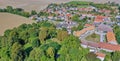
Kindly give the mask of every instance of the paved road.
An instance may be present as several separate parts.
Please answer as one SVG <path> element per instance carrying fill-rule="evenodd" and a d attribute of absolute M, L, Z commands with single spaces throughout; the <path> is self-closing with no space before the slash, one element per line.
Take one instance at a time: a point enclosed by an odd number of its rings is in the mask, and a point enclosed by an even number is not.
<path fill-rule="evenodd" d="M 100 35 L 100 42 L 104 42 L 105 38 L 105 33 L 99 32 L 94 32 L 99 35 Z"/>

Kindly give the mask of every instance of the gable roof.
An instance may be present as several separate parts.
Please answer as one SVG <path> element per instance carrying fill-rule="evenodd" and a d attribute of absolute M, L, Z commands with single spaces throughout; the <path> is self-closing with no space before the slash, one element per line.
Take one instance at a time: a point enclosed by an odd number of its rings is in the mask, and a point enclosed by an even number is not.
<path fill-rule="evenodd" d="M 100 31 L 107 31 L 112 32 L 112 28 L 109 26 L 102 24 L 101 24 L 96 28 Z"/>
<path fill-rule="evenodd" d="M 105 17 L 106 16 L 102 16 L 98 15 L 97 17 L 96 15 L 94 22 L 103 22 L 103 20 Z"/>
<path fill-rule="evenodd" d="M 90 26 L 88 27 L 83 29 L 79 31 L 75 31 L 73 34 L 78 37 L 85 33 L 86 32 L 90 30 L 94 30 L 96 28 L 94 26 Z"/>
<path fill-rule="evenodd" d="M 112 32 L 107 32 L 107 41 L 109 42 L 114 41 L 112 42 L 116 42 L 115 34 Z"/>
<path fill-rule="evenodd" d="M 81 44 L 93 47 L 97 48 L 101 48 L 114 51 L 120 51 L 120 45 L 108 44 L 110 43 L 99 42 L 99 43 L 87 41 L 81 41 Z"/>
<path fill-rule="evenodd" d="M 85 27 L 94 26 L 91 24 L 85 24 Z"/>
<path fill-rule="evenodd" d="M 100 48 L 102 48 L 115 51 L 120 51 L 120 45 L 109 44 L 109 43 L 100 42 L 99 45 Z"/>
<path fill-rule="evenodd" d="M 98 52 L 94 53 L 99 57 L 105 58 L 103 57 L 105 57 L 105 54 Z"/>

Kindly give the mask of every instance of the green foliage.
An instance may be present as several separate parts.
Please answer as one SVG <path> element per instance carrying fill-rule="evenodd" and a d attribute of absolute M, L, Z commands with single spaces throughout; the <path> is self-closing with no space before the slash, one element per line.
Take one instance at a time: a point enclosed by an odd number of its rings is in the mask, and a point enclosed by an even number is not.
<path fill-rule="evenodd" d="M 79 44 L 79 39 L 73 36 L 68 36 L 70 37 L 63 39 L 65 40 L 61 42 L 63 43 L 60 45 L 62 45 L 60 50 L 59 51 L 58 55 L 59 54 L 60 55 L 57 60 L 60 61 L 81 61 L 81 60 L 83 57 L 84 56 L 87 54 L 88 54 L 89 51 L 87 49 L 83 49 Z M 80 58 L 81 58 L 81 59 L 80 60 Z"/>
<path fill-rule="evenodd" d="M 23 61 L 24 59 L 24 50 L 22 49 L 22 45 L 17 42 L 13 44 L 11 51 L 11 57 L 12 61 Z"/>
<path fill-rule="evenodd" d="M 65 4 L 68 4 L 66 5 L 75 6 L 84 5 L 88 5 L 92 3 L 92 2 L 80 1 L 72 1 Z"/>
<path fill-rule="evenodd" d="M 53 24 L 46 21 L 44 21 L 42 22 L 30 24 L 23 24 L 16 28 L 10 30 L 6 30 L 4 33 L 4 36 L 0 36 L 0 61 L 99 61 L 101 60 L 97 59 L 95 54 L 89 53 L 89 49 L 82 48 L 80 45 L 80 40 L 72 35 L 68 35 L 68 31 L 67 33 L 66 29 L 62 30 L 57 30 Z M 26 17 L 28 17 L 32 15 L 36 15 L 38 13 L 34 10 L 32 10 L 31 13 L 27 12 L 20 8 L 12 8 L 11 6 L 7 6 L 6 9 L 0 9 L 0 12 L 7 12 L 19 15 Z M 105 8 L 109 9 L 110 6 L 105 5 L 101 4 L 95 4 L 91 2 L 76 1 L 72 1 L 72 2 L 67 3 L 66 2 L 65 7 L 67 6 L 76 7 L 80 7 L 81 5 L 85 5 L 86 7 L 90 5 L 92 5 L 99 8 Z M 88 21 L 85 20 L 89 19 L 87 17 L 82 20 L 80 20 L 80 16 L 78 15 L 74 15 L 71 19 L 79 23 L 78 27 L 74 27 L 72 30 L 72 31 L 79 30 L 83 29 L 84 24 Z M 105 61 L 107 61 L 111 60 L 115 61 L 119 60 L 120 53 L 118 52 L 116 52 L 110 55 L 106 56 Z M 120 44 L 120 27 L 116 26 L 115 25 L 114 31 L 116 35 L 118 41 Z M 50 15 L 55 16 L 56 16 L 56 14 L 43 12 L 39 12 L 38 15 L 39 16 L 44 16 L 46 17 Z M 47 7 L 50 8 L 56 9 L 53 7 L 59 6 L 56 4 L 50 4 L 52 5 Z M 92 37 L 94 38 L 97 36 L 93 35 Z M 58 21 L 60 21 L 59 19 Z"/>
<path fill-rule="evenodd" d="M 53 41 L 48 42 L 48 39 L 47 41 L 48 43 L 41 45 L 41 47 L 40 48 L 45 51 L 50 47 L 53 47 L 55 50 L 56 53 L 60 48 L 61 47 L 57 42 L 53 42 Z"/>
<path fill-rule="evenodd" d="M 86 57 L 87 61 L 100 61 L 97 57 L 96 59 L 97 56 L 93 53 L 90 53 L 86 55 Z"/>
<path fill-rule="evenodd" d="M 90 4 L 93 6 L 100 9 L 105 9 L 103 8 L 107 9 L 111 9 L 109 5 L 105 4 L 97 4 L 93 3 L 95 4 Z"/>
<path fill-rule="evenodd" d="M 61 41 L 65 40 L 63 39 L 69 36 L 68 35 L 67 31 L 65 31 L 59 30 L 57 34 L 57 38 Z"/>
<path fill-rule="evenodd" d="M 40 12 L 39 11 L 38 16 L 49 16 L 49 14 L 45 12 Z"/>
<path fill-rule="evenodd" d="M 46 22 L 44 22 L 40 25 L 43 27 L 49 27 L 54 26 L 54 25 L 50 23 L 45 21 Z"/>
<path fill-rule="evenodd" d="M 104 61 L 112 61 L 111 58 L 111 56 L 110 55 L 106 55 Z"/>
<path fill-rule="evenodd" d="M 34 48 L 35 47 L 39 47 L 40 46 L 40 42 L 38 38 L 34 38 L 34 40 L 32 40 L 32 47 Z"/>
<path fill-rule="evenodd" d="M 36 15 L 38 13 L 34 10 L 32 10 L 31 13 L 31 15 Z"/>
<path fill-rule="evenodd" d="M 120 13 L 120 5 L 118 8 L 118 9 Z"/>
<path fill-rule="evenodd" d="M 80 22 L 79 17 L 79 15 L 74 15 L 71 19 L 74 21 Z"/>
<path fill-rule="evenodd" d="M 54 48 L 53 47 L 49 47 L 46 52 L 47 52 L 47 56 L 50 57 L 54 57 L 55 53 Z"/>
<path fill-rule="evenodd" d="M 120 30 L 120 27 L 116 25 L 115 24 L 114 30 L 116 38 L 118 43 L 120 44 L 120 32 L 119 34 Z"/>
<path fill-rule="evenodd" d="M 43 55 L 44 57 L 44 53 L 43 50 L 42 50 L 39 48 L 35 48 L 30 52 L 29 59 L 28 57 L 27 61 L 43 61 L 41 59 Z"/>
<path fill-rule="evenodd" d="M 120 61 L 120 52 L 118 51 L 114 52 L 113 53 L 111 59 L 112 57 L 112 61 Z"/>
<path fill-rule="evenodd" d="M 7 6 L 6 8 L 2 9 L 0 9 L 0 12 L 6 12 L 19 15 L 21 16 L 28 17 L 30 16 L 30 13 L 29 12 L 25 12 L 23 9 L 19 8 L 14 8 L 11 6 Z"/>
<path fill-rule="evenodd" d="M 7 6 L 6 8 L 7 12 L 11 12 L 9 13 L 13 12 L 13 7 L 11 6 Z"/>
<path fill-rule="evenodd" d="M 45 40 L 48 34 L 47 33 L 47 28 L 42 28 L 39 34 L 39 38 L 42 42 L 42 44 Z"/>
<path fill-rule="evenodd" d="M 97 36 L 94 32 L 91 36 L 92 38 L 96 38 Z"/>

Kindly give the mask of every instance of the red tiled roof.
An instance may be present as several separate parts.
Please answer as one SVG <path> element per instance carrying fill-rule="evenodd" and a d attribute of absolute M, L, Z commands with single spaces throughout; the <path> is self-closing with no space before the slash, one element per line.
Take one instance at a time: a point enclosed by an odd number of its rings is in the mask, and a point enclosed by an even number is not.
<path fill-rule="evenodd" d="M 110 10 L 102 9 L 103 10 L 99 10 L 99 12 L 104 13 L 110 13 L 111 11 Z"/>
<path fill-rule="evenodd" d="M 92 24 L 85 24 L 86 27 L 93 26 Z"/>
<path fill-rule="evenodd" d="M 114 51 L 120 51 L 120 45 L 116 45 L 107 43 L 101 42 L 97 43 L 88 41 L 81 41 L 81 44 L 93 47 L 97 48 L 101 48 Z"/>
<path fill-rule="evenodd" d="M 90 30 L 94 30 L 96 28 L 94 26 L 90 26 L 88 27 L 83 29 L 79 31 L 75 31 L 74 34 L 74 35 L 78 37 L 85 33 L 85 32 Z"/>
<path fill-rule="evenodd" d="M 68 13 L 68 14 L 65 15 L 69 17 L 72 15 Z"/>
<path fill-rule="evenodd" d="M 113 41 L 116 42 L 115 34 L 112 32 L 107 32 L 107 41 L 109 42 Z"/>
<path fill-rule="evenodd" d="M 104 16 L 96 16 L 94 22 L 103 22 L 103 19 L 106 17 Z"/>
<path fill-rule="evenodd" d="M 104 59 L 105 55 L 105 54 L 98 52 L 96 53 L 95 54 L 99 57 L 103 57 Z"/>
<path fill-rule="evenodd" d="M 115 51 L 120 51 L 120 45 L 116 45 L 107 43 L 100 42 L 99 45 L 100 48 L 102 48 Z"/>
<path fill-rule="evenodd" d="M 104 31 L 108 32 L 108 31 L 112 32 L 112 28 L 109 26 L 102 24 L 101 23 L 98 27 L 99 32 L 100 31 Z"/>

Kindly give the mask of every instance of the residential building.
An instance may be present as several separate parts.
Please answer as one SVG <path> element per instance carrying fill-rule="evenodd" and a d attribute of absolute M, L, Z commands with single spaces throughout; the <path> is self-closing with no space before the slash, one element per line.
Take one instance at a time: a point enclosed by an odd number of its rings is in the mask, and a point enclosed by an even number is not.
<path fill-rule="evenodd" d="M 94 53 L 97 55 L 97 59 L 98 58 L 102 61 L 104 61 L 104 59 L 106 55 L 106 54 L 98 52 Z"/>
<path fill-rule="evenodd" d="M 107 38 L 107 42 L 111 44 L 116 44 L 117 45 L 118 44 L 116 40 L 115 35 L 113 32 L 107 32 L 107 36 L 106 34 Z"/>
<path fill-rule="evenodd" d="M 94 26 L 90 26 L 88 27 L 83 29 L 79 31 L 74 31 L 73 34 L 74 35 L 78 37 L 82 36 L 82 35 L 88 31 L 91 31 L 95 29 L 95 27 Z"/>
<path fill-rule="evenodd" d="M 105 32 L 103 33 L 112 32 L 113 31 L 111 27 L 107 25 L 103 24 L 99 24 L 101 25 L 98 25 L 97 30 L 97 32 Z"/>
<path fill-rule="evenodd" d="M 104 23 L 104 20 L 105 16 L 101 16 L 99 15 L 95 17 L 94 22 L 95 26 L 97 26 L 101 24 L 103 21 Z"/>
<path fill-rule="evenodd" d="M 89 41 L 81 41 L 81 46 L 85 48 L 91 48 L 100 50 L 104 50 L 108 52 L 111 52 L 120 51 L 120 45 L 118 45 L 107 43 L 101 42 L 97 43 Z"/>

